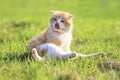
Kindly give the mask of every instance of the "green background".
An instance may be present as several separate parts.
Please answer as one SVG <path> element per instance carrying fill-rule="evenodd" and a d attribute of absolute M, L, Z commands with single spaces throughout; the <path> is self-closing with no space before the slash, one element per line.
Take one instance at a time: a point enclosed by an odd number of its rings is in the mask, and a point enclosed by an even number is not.
<path fill-rule="evenodd" d="M 120 78 L 120 23 L 120 0 L 0 0 L 0 80 L 119 80 Z M 74 21 L 73 38 L 71 46 L 72 51 L 76 51 L 75 52 L 88 54 L 98 52 L 104 52 L 106 53 L 109 60 L 113 61 L 113 65 L 117 65 L 118 69 L 117 71 L 116 68 L 111 70 L 109 67 L 101 67 L 102 69 L 97 65 L 102 62 L 104 62 L 104 58 L 100 56 L 101 57 L 93 58 L 86 58 L 78 59 L 71 61 L 72 60 L 63 61 L 59 61 L 57 62 L 53 60 L 49 60 L 44 62 L 31 61 L 28 54 L 29 54 L 27 47 L 29 40 L 33 37 L 37 35 L 44 29 L 48 27 L 49 20 L 51 15 L 50 12 L 52 10 L 60 10 L 64 11 L 69 12 L 74 15 Z M 119 62 L 115 64 L 114 64 L 117 60 Z"/>

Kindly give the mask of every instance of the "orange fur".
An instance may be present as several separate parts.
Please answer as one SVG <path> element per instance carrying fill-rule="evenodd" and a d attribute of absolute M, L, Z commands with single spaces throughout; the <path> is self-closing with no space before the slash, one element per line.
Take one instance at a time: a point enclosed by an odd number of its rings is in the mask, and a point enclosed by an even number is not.
<path fill-rule="evenodd" d="M 70 42 L 68 39 L 71 38 L 69 39 L 73 38 L 71 36 L 72 27 L 73 25 L 72 20 L 73 16 L 69 13 L 61 11 L 52 11 L 52 17 L 50 19 L 50 24 L 48 28 L 39 35 L 30 40 L 28 47 L 30 52 L 31 52 L 33 48 L 37 48 L 36 49 L 38 52 L 40 56 L 44 56 L 46 52 L 44 49 L 44 51 L 40 51 L 37 47 L 41 45 L 41 44 L 48 43 L 52 43 L 56 45 L 66 52 L 69 52 L 70 51 L 70 47 L 69 49 L 71 43 L 71 39 Z M 61 27 L 61 30 L 55 28 L 54 24 L 58 21 L 55 20 L 58 19 L 59 26 Z M 68 40 L 68 44 L 67 41 Z"/>

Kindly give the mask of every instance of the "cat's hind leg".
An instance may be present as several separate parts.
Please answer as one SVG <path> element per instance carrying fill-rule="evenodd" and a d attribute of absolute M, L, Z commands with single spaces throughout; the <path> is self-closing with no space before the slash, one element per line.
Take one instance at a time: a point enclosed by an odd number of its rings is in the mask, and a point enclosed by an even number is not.
<path fill-rule="evenodd" d="M 65 54 L 61 57 L 64 59 L 72 59 L 76 58 L 77 54 L 76 52 L 72 52 Z"/>
<path fill-rule="evenodd" d="M 35 47 L 34 49 L 33 47 L 32 51 L 32 55 L 33 57 L 39 59 L 37 60 L 42 61 L 46 59 L 41 57 L 40 57 Z"/>
<path fill-rule="evenodd" d="M 55 45 L 51 43 L 46 43 L 44 44 L 43 44 L 37 47 L 38 48 L 34 48 L 33 47 L 32 52 L 33 57 L 37 58 L 40 62 L 41 61 L 51 58 L 55 58 L 57 60 L 61 59 L 65 60 L 66 59 L 75 58 L 77 54 L 78 53 L 73 52 L 69 52 L 67 53 L 62 50 L 62 49 Z M 45 58 L 42 57 L 46 54 Z"/>

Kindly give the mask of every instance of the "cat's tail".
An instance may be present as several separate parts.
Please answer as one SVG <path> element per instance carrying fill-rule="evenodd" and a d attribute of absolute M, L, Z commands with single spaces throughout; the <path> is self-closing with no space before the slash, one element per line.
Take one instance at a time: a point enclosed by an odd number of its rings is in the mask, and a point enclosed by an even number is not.
<path fill-rule="evenodd" d="M 99 56 L 100 55 L 105 56 L 105 53 L 101 52 L 97 52 L 99 53 L 87 54 L 82 54 L 80 53 L 75 55 L 78 57 L 82 57 L 80 58 L 84 57 L 88 57 Z"/>
<path fill-rule="evenodd" d="M 33 48 L 31 52 L 32 52 L 32 56 L 35 58 L 36 58 L 40 61 L 42 61 L 46 59 L 41 57 L 40 57 L 36 49 L 37 48 Z"/>

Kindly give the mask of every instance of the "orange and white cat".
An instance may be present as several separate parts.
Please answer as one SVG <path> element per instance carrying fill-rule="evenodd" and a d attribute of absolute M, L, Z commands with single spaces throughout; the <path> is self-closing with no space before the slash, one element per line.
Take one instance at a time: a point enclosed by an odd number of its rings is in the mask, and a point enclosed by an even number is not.
<path fill-rule="evenodd" d="M 75 55 L 74 53 L 71 53 L 70 46 L 72 38 L 72 31 L 73 23 L 72 18 L 73 20 L 73 15 L 72 15 L 69 13 L 61 11 L 52 11 L 51 14 L 52 12 L 52 17 L 50 19 L 49 27 L 39 35 L 36 37 L 30 40 L 29 44 L 28 48 L 29 46 L 29 52 L 30 50 L 31 54 L 34 54 L 36 48 L 36 52 L 37 51 L 39 56 L 42 57 L 46 54 L 50 56 L 47 57 L 49 57 L 55 54 L 55 55 L 58 54 L 58 56 L 56 57 L 63 56 L 65 53 L 65 55 L 68 54 L 68 57 L 65 58 L 71 57 Z"/>
<path fill-rule="evenodd" d="M 35 37 L 32 39 L 30 41 L 28 46 L 29 50 L 33 57 L 35 57 L 40 61 L 50 58 L 61 59 L 59 58 L 64 59 L 73 58 L 79 55 L 80 56 L 87 57 L 92 56 L 94 55 L 90 55 L 78 54 L 74 52 L 71 52 L 70 48 L 71 40 L 72 42 L 72 37 L 73 21 L 73 15 L 69 14 L 71 13 L 60 11 L 51 11 L 52 15 L 50 19 L 50 22 L 48 28 L 41 33 L 41 34 L 36 37 Z M 46 56 L 45 57 L 45 58 L 42 57 Z M 98 54 L 93 54 L 96 55 Z"/>

